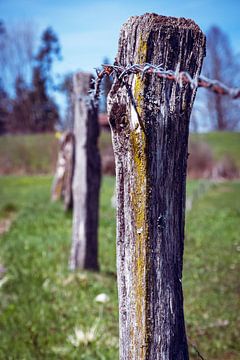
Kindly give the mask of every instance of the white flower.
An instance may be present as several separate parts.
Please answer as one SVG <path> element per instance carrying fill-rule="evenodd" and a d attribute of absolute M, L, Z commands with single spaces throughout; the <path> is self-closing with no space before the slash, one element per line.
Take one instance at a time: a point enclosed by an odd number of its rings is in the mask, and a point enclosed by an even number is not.
<path fill-rule="evenodd" d="M 101 303 L 107 303 L 110 299 L 108 295 L 104 293 L 100 293 L 102 294 L 97 295 L 95 299 L 96 302 Z"/>
<path fill-rule="evenodd" d="M 0 279 L 0 288 L 3 287 L 3 286 L 9 279 L 6 275 L 4 278 Z"/>
<path fill-rule="evenodd" d="M 87 345 L 92 342 L 96 340 L 96 325 L 95 325 L 85 332 L 80 328 L 76 327 L 75 327 L 74 331 L 74 335 L 70 335 L 68 336 L 68 340 L 73 346 L 77 347 L 81 344 Z"/>

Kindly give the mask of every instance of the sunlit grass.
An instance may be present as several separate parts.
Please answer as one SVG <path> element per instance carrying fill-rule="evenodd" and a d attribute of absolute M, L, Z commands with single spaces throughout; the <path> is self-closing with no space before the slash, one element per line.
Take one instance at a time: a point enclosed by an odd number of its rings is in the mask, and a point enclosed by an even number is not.
<path fill-rule="evenodd" d="M 193 141 L 202 141 L 208 144 L 212 150 L 213 154 L 215 160 L 219 160 L 225 156 L 227 156 L 233 160 L 239 168 L 240 166 L 240 156 L 239 158 L 240 150 L 240 132 L 229 132 L 220 131 L 216 132 L 212 132 L 199 134 L 191 134 L 189 138 Z"/>
<path fill-rule="evenodd" d="M 14 213 L 16 216 L 9 231 L 0 237 L 0 261 L 7 269 L 7 280 L 0 288 L 0 359 L 59 359 L 114 360 L 118 358 L 118 319 L 115 256 L 115 211 L 110 204 L 114 189 L 114 178 L 106 177 L 102 181 L 99 240 L 100 273 L 81 272 L 71 273 L 67 268 L 71 237 L 71 214 L 64 214 L 63 207 L 60 203 L 50 203 L 51 178 L 47 176 L 39 177 L 0 177 L 0 219 Z M 224 183 L 210 188 L 193 206 L 187 217 L 187 234 L 185 246 L 184 282 L 185 304 L 185 311 L 189 337 L 197 346 L 207 359 L 239 359 L 239 347 L 236 336 L 239 331 L 237 305 L 239 291 L 238 287 L 239 242 L 238 238 L 240 209 L 237 200 L 240 194 L 240 183 Z M 190 182 L 188 186 L 188 193 L 193 193 L 198 186 L 198 182 Z M 196 353 L 190 345 L 192 358 L 197 359 Z M 98 298 L 107 299 L 99 302 Z"/>
<path fill-rule="evenodd" d="M 0 147 L 0 173 L 7 174 L 52 174 L 55 168 L 57 156 L 57 152 L 59 147 L 58 141 L 53 133 L 47 134 L 12 135 L 1 136 Z M 239 169 L 240 165 L 240 159 L 239 155 L 240 151 L 240 132 L 209 132 L 211 133 L 199 134 L 190 134 L 190 140 L 195 141 L 203 141 L 209 145 L 213 154 L 214 160 L 218 160 L 226 156 L 234 161 Z M 110 132 L 102 131 L 99 140 L 99 144 L 100 152 L 111 145 L 111 137 Z"/>

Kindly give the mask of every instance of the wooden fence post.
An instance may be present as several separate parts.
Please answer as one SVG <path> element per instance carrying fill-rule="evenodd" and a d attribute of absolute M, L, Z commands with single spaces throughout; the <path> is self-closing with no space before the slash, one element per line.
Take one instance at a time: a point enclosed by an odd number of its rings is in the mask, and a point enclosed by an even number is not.
<path fill-rule="evenodd" d="M 69 266 L 71 270 L 78 269 L 87 269 L 98 270 L 98 220 L 99 194 L 101 175 L 101 170 L 100 155 L 98 149 L 97 143 L 99 135 L 98 114 L 98 108 L 89 98 L 89 91 L 91 87 L 92 74 L 80 72 L 76 74 L 73 79 L 74 95 L 75 95 L 74 118 L 75 152 L 75 161 L 73 181 L 73 230 L 72 247 L 69 262 Z"/>
<path fill-rule="evenodd" d="M 117 187 L 117 260 L 120 330 L 120 360 L 188 360 L 188 348 L 185 330 L 183 307 L 182 282 L 182 265 L 183 255 L 187 150 L 190 115 L 196 91 L 186 84 L 181 87 L 174 81 L 159 78 L 153 74 L 138 75 L 132 74 L 121 80 L 115 80 L 108 98 L 108 108 L 112 134 L 116 165 Z M 192 77 L 199 75 L 205 53 L 205 37 L 197 25 L 190 20 L 159 16 L 155 14 L 147 14 L 137 17 L 132 17 L 122 26 L 116 63 L 122 66 L 137 63 L 148 63 L 160 65 L 165 69 L 188 71 Z M 131 98 L 131 93 L 135 100 L 135 105 Z"/>
<path fill-rule="evenodd" d="M 72 184 L 74 161 L 74 136 L 72 132 L 67 131 L 62 134 L 60 141 L 60 149 L 58 155 L 56 170 L 52 186 L 51 195 L 52 201 L 58 200 L 62 198 L 64 202 L 64 207 L 65 211 L 72 209 Z"/>

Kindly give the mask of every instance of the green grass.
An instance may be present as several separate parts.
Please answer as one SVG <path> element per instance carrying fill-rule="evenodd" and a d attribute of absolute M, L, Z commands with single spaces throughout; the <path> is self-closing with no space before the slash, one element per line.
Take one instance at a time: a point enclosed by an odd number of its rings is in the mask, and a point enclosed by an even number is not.
<path fill-rule="evenodd" d="M 110 201 L 114 186 L 114 178 L 104 177 L 102 185 L 99 238 L 100 242 L 99 254 L 101 269 L 100 273 L 81 272 L 73 274 L 68 271 L 67 266 L 71 237 L 71 216 L 64 214 L 62 205 L 58 203 L 53 204 L 49 202 L 51 180 L 49 176 L 29 177 L 12 177 L 0 177 L 0 219 L 15 211 L 16 217 L 10 231 L 0 237 L 0 262 L 7 267 L 7 281 L 0 289 L 0 359 L 59 359 L 114 360 L 118 358 L 118 320 L 115 257 L 115 212 L 111 207 Z M 239 332 L 237 299 L 239 294 L 238 281 L 239 220 L 240 210 L 237 201 L 240 194 L 240 182 L 212 186 L 193 207 L 192 211 L 187 215 L 187 236 L 185 250 L 184 288 L 185 298 L 185 312 L 189 337 L 207 359 L 239 359 L 240 353 L 237 337 Z M 68 340 L 69 335 L 73 335 L 75 327 L 79 327 L 86 332 L 96 325 L 95 339 L 89 343 L 74 347 Z M 99 293 L 105 293 L 111 298 L 107 304 L 97 304 L 94 299 Z M 198 186 L 198 182 L 190 182 L 188 186 L 188 193 L 193 193 Z M 196 353 L 190 345 L 192 359 L 197 359 Z"/>
<path fill-rule="evenodd" d="M 48 134 L 15 135 L 2 136 L 0 139 L 0 174 L 47 174 L 52 173 L 56 165 L 58 142 L 53 133 Z"/>
<path fill-rule="evenodd" d="M 239 303 L 240 244 L 239 240 L 240 224 L 240 208 L 239 204 L 240 192 L 240 182 L 228 183 L 212 186 L 193 207 L 192 211 L 188 213 L 187 220 L 185 248 L 184 284 L 185 298 L 185 311 L 190 337 L 198 346 L 207 359 L 217 358 L 222 359 L 240 359 L 240 350 L 238 338 L 240 330 Z"/>
<path fill-rule="evenodd" d="M 0 175 L 18 174 L 19 175 L 34 175 L 51 174 L 55 171 L 57 156 L 59 145 L 58 141 L 53 132 L 48 134 L 39 134 L 17 135 L 8 135 L 0 137 Z M 111 144 L 111 136 L 109 132 L 102 132 L 99 141 L 99 149 L 102 151 Z"/>
<path fill-rule="evenodd" d="M 57 156 L 59 145 L 58 141 L 54 133 L 50 133 L 46 134 L 39 134 L 17 135 L 8 135 L 0 137 L 0 175 L 12 174 L 25 175 L 51 174 L 55 171 Z M 109 132 L 102 132 L 99 141 L 100 152 L 110 145 L 111 147 L 111 136 Z"/>
<path fill-rule="evenodd" d="M 114 212 L 109 205 L 114 180 L 110 178 L 105 179 L 102 189 L 101 205 L 103 210 L 101 218 L 100 234 L 101 238 L 100 254 L 102 271 L 100 274 L 88 273 L 72 275 L 68 272 L 67 265 L 70 247 L 71 229 L 71 218 L 70 214 L 66 216 L 60 204 L 53 204 L 49 203 L 50 177 L 36 177 L 28 178 L 7 177 L 0 179 L 1 199 L 1 208 L 5 208 L 11 204 L 18 208 L 18 215 L 10 231 L 1 237 L 1 258 L 8 270 L 8 281 L 1 290 L 0 307 L 0 359 L 103 359 L 114 359 L 117 349 L 117 302 L 115 274 L 115 245 Z M 95 324 L 98 318 L 97 338 L 91 346 L 75 349 L 67 340 L 68 335 L 73 334 L 75 325 L 86 330 Z M 100 293 L 107 293 L 110 297 L 110 302 L 104 306 L 97 304 L 93 299 Z"/>
<path fill-rule="evenodd" d="M 202 141 L 208 144 L 213 151 L 213 155 L 215 160 L 219 160 L 227 155 L 229 157 L 235 162 L 238 167 L 240 167 L 240 132 L 209 132 L 211 133 L 197 134 L 191 134 L 190 139 L 194 141 Z"/>
<path fill-rule="evenodd" d="M 55 169 L 58 147 L 58 142 L 53 133 L 51 134 L 12 135 L 0 137 L 0 174 L 31 174 L 52 174 Z M 210 145 L 215 160 L 219 160 L 226 155 L 232 159 L 240 169 L 240 132 L 237 133 L 219 132 L 212 133 L 200 134 L 191 134 L 190 137 L 193 141 L 203 141 Z M 102 132 L 99 141 L 100 152 L 111 145 L 111 135 L 107 132 Z"/>

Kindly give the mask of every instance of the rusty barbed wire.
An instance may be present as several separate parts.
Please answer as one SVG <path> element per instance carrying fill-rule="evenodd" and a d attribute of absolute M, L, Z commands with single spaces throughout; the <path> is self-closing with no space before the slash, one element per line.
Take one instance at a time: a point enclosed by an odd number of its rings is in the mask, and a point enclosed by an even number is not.
<path fill-rule="evenodd" d="M 181 87 L 185 84 L 190 84 L 191 88 L 194 89 L 200 87 L 208 89 L 217 94 L 230 96 L 233 99 L 240 99 L 240 88 L 231 88 L 227 86 L 221 82 L 217 80 L 212 80 L 202 75 L 194 78 L 186 71 L 180 71 L 177 69 L 176 71 L 170 70 L 165 70 L 162 66 L 162 64 L 158 65 L 149 64 L 148 62 L 143 64 L 137 64 L 129 65 L 125 67 L 119 65 L 115 65 L 103 64 L 101 71 L 97 70 L 97 76 L 95 80 L 95 84 L 93 92 L 93 97 L 96 102 L 100 96 L 101 90 L 101 83 L 104 77 L 114 75 L 118 78 L 119 81 L 124 80 L 125 84 L 128 76 L 132 74 L 142 74 L 142 79 L 145 74 L 155 74 L 160 78 L 164 78 L 170 80 L 176 81 Z"/>

